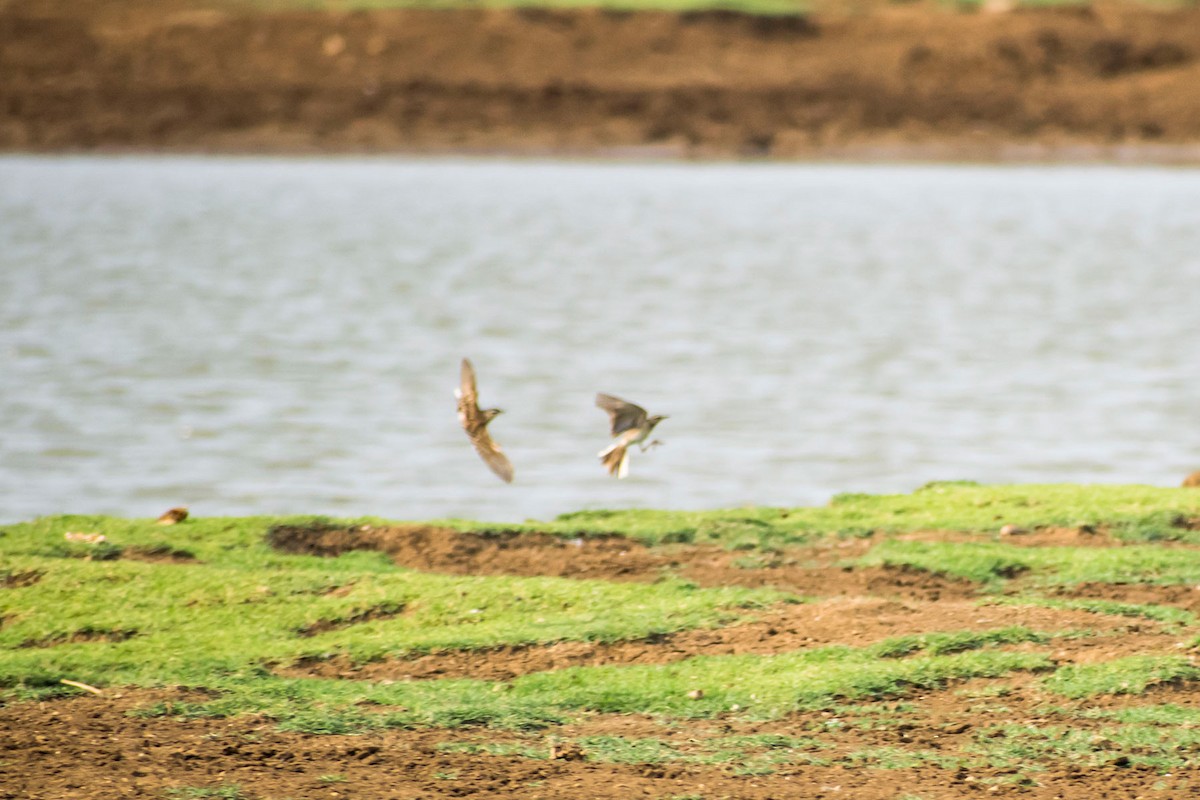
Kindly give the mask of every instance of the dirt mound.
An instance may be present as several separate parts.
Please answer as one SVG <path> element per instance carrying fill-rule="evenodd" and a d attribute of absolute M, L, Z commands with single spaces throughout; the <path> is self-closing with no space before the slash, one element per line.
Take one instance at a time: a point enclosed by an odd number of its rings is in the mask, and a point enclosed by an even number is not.
<path fill-rule="evenodd" d="M 386 553 L 399 565 L 419 570 L 452 574 L 546 576 L 616 580 L 653 580 L 678 563 L 669 556 L 651 551 L 643 545 L 619 536 L 593 536 L 570 539 L 543 533 L 500 531 L 480 534 L 459 532 L 452 529 L 419 525 L 345 528 L 318 521 L 307 525 L 274 526 L 268 531 L 267 540 L 275 548 L 287 553 L 332 556 L 353 550 L 374 550 Z"/>
<path fill-rule="evenodd" d="M 1107 157 L 1200 160 L 1200 12 L 1097 3 L 1086 7 L 969 14 L 923 4 L 889 5 L 875 11 L 761 18 L 728 12 L 671 14 L 576 10 L 399 10 L 236 12 L 227 4 L 11 0 L 0 8 L 0 149 L 150 149 L 297 152 L 330 151 L 448 151 L 727 156 Z"/>
<path fill-rule="evenodd" d="M 759 559 L 713 546 L 680 545 L 654 549 L 618 535 L 567 538 L 543 533 L 508 531 L 469 533 L 422 525 L 345 528 L 318 520 L 310 524 L 273 526 L 266 536 L 272 546 L 287 553 L 332 556 L 353 550 L 377 550 L 388 554 L 397 564 L 418 570 L 451 574 L 545 576 L 608 580 L 655 581 L 670 573 L 705 586 L 740 585 L 750 587 L 772 587 L 805 596 L 862 595 L 930 600 L 973 597 L 978 587 L 971 583 L 905 566 L 858 567 L 838 566 L 836 562 L 866 549 L 869 545 L 850 541 L 851 547 L 821 548 L 799 551 L 787 559 Z"/>

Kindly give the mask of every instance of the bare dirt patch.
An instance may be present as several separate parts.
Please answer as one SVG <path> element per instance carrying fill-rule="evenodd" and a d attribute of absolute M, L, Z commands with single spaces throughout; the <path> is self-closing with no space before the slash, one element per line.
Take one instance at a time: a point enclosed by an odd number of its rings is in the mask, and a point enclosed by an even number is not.
<path fill-rule="evenodd" d="M 971 583 L 904 566 L 862 567 L 836 566 L 838 561 L 866 551 L 870 543 L 858 540 L 789 551 L 786 557 L 758 557 L 713 546 L 675 545 L 656 549 L 617 535 L 569 538 L 541 533 L 517 532 L 467 533 L 424 525 L 344 528 L 317 520 L 312 524 L 276 526 L 268 532 L 268 543 L 286 553 L 333 556 L 352 550 L 374 550 L 387 553 L 397 564 L 418 570 L 451 574 L 545 576 L 624 581 L 655 581 L 671 573 L 705 586 L 738 585 L 753 587 L 774 587 L 805 596 L 847 596 L 868 595 L 929 600 L 974 597 L 978 588 Z"/>
<path fill-rule="evenodd" d="M 399 565 L 419 570 L 451 574 L 549 576 L 614 580 L 653 580 L 678 563 L 677 559 L 620 536 L 601 536 L 570 539 L 549 534 L 506 531 L 482 534 L 464 533 L 445 528 L 417 525 L 345 528 L 319 521 L 311 524 L 274 526 L 267 534 L 268 543 L 283 552 L 331 557 L 353 550 L 374 550 L 386 553 Z"/>
<path fill-rule="evenodd" d="M 1056 587 L 1048 591 L 1057 596 L 1076 598 L 1093 599 L 1136 604 L 1148 604 L 1172 606 L 1196 613 L 1200 613 L 1200 586 L 1181 585 L 1083 583 L 1071 586 Z"/>
<path fill-rule="evenodd" d="M 556 731 L 559 740 L 574 741 L 600 736 L 659 739 L 684 749 L 721 737 L 762 734 L 814 737 L 821 747 L 812 754 L 829 760 L 830 764 L 780 763 L 770 775 L 737 775 L 737 763 L 708 765 L 699 763 L 622 764 L 599 761 L 585 746 L 576 758 L 550 758 L 549 743 L 515 734 L 480 730 L 394 730 L 354 736 L 315 736 L 280 732 L 267 720 L 128 717 L 129 710 L 185 697 L 166 690 L 136 691 L 0 707 L 0 799 L 47 800 L 82 797 L 162 798 L 172 790 L 239 791 L 244 798 L 292 797 L 301 800 L 360 797 L 406 800 L 461 797 L 574 798 L 684 797 L 809 800 L 845 797 L 886 800 L 904 793 L 932 800 L 980 796 L 1020 797 L 1034 800 L 1189 796 L 1196 773 L 1187 769 L 1167 775 L 1135 765 L 1063 766 L 1038 775 L 1038 786 L 1003 783 L 1016 770 L 1001 768 L 941 768 L 929 764 L 903 769 L 869 769 L 848 759 L 849 754 L 880 748 L 911 748 L 950 756 L 960 752 L 997 721 L 1055 723 L 1018 684 L 1005 697 L 980 700 L 968 685 L 922 697 L 920 711 L 894 717 L 856 718 L 844 711 L 813 712 L 766 724 L 722 719 L 679 728 L 640 716 L 600 716 Z M 521 744 L 547 756 L 537 758 L 453 751 L 457 747 L 499 743 Z M 1174 698 L 1179 703 L 1200 703 L 1200 692 L 1182 689 Z"/>

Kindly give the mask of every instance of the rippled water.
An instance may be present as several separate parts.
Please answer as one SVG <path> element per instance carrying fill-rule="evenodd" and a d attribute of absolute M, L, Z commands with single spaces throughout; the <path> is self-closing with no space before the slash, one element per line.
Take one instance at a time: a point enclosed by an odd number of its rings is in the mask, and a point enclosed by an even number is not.
<path fill-rule="evenodd" d="M 0 522 L 66 511 L 149 517 L 182 503 L 196 514 L 317 513 L 416 519 L 457 516 L 505 521 L 597 507 L 707 508 L 748 504 L 814 504 L 839 491 L 907 491 L 930 480 L 1134 482 L 1173 485 L 1200 463 L 1198 323 L 1200 171 L 1167 169 L 650 164 L 324 159 L 0 158 Z M 633 457 L 627 481 L 609 479 L 595 458 L 607 441 L 607 419 L 592 400 L 605 390 L 671 416 L 655 433 L 666 445 Z M 516 465 L 516 482 L 506 486 L 487 471 L 458 427 L 452 393 L 463 354 L 476 362 L 483 403 L 507 410 L 491 428 Z"/>

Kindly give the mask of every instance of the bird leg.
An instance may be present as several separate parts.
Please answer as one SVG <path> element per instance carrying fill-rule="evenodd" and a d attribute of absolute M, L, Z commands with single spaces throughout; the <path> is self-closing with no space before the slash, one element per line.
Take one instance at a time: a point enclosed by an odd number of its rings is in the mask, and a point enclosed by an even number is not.
<path fill-rule="evenodd" d="M 655 439 L 647 444 L 643 444 L 639 443 L 640 450 L 643 452 L 665 443 L 660 440 Z"/>

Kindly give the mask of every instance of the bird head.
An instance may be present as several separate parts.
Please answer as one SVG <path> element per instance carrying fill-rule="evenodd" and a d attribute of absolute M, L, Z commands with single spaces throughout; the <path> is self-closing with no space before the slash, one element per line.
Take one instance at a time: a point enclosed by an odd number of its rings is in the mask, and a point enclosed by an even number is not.
<path fill-rule="evenodd" d="M 652 429 L 660 422 L 668 418 L 666 415 L 653 415 L 648 420 L 648 429 Z"/>
<path fill-rule="evenodd" d="M 485 409 L 481 411 L 484 423 L 485 424 L 489 423 L 495 417 L 503 413 L 503 409 Z"/>

